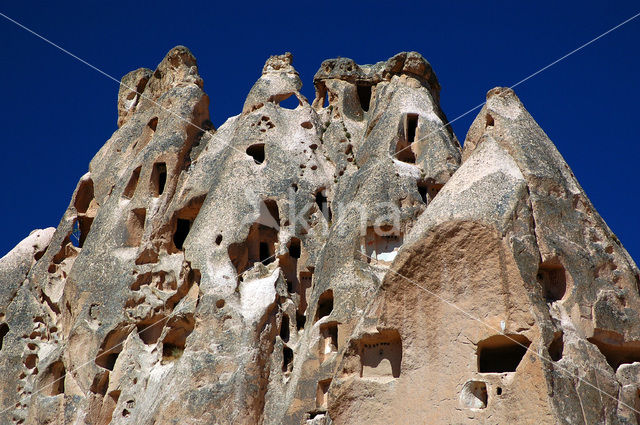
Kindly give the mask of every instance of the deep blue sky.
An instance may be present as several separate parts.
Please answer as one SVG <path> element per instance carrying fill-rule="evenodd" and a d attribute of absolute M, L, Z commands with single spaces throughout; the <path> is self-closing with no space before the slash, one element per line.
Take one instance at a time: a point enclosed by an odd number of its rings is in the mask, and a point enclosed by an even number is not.
<path fill-rule="evenodd" d="M 211 104 L 212 121 L 218 126 L 240 110 L 268 55 L 291 51 L 308 99 L 313 97 L 312 77 L 323 59 L 344 56 L 365 64 L 387 59 L 399 51 L 416 50 L 432 63 L 442 86 L 441 103 L 450 120 L 485 100 L 485 93 L 494 86 L 509 86 L 640 11 L 639 2 L 544 2 L 364 2 L 360 3 L 319 1 L 313 3 L 249 2 L 157 2 L 141 5 L 86 1 L 81 3 L 37 2 L 11 2 L 0 7 L 1 11 L 117 78 L 140 66 L 154 68 L 170 48 L 181 43 L 191 49 L 197 58 Z M 116 129 L 117 84 L 0 17 L 2 104 L 0 125 L 5 153 L 0 156 L 0 178 L 3 183 L 0 257 L 37 227 L 57 226 L 79 177 L 86 172 L 91 158 Z M 516 88 L 516 93 L 565 157 L 592 202 L 634 258 L 640 260 L 638 161 L 640 157 L 639 103 L 640 95 L 640 17 Z M 461 142 L 477 111 L 452 123 Z"/>

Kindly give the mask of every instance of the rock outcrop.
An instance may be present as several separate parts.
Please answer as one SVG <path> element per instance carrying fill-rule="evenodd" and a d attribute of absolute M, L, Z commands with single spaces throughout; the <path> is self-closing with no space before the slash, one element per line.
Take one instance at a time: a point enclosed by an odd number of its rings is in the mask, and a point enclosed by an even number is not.
<path fill-rule="evenodd" d="M 373 65 L 359 65 L 346 57 L 324 61 L 314 78 L 316 97 L 311 103 L 300 93 L 302 83 L 289 54 L 269 57 L 241 112 L 216 130 L 209 119 L 209 102 L 192 53 L 176 46 L 153 71 L 141 68 L 124 76 L 118 96 L 118 129 L 92 160 L 57 228 L 36 231 L 0 260 L 0 422 L 10 424 L 187 424 L 587 423 L 636 424 L 640 419 L 640 274 L 635 263 L 593 207 L 559 152 L 510 89 L 493 88 L 461 147 L 439 105 L 440 86 L 429 62 L 413 51 Z"/>

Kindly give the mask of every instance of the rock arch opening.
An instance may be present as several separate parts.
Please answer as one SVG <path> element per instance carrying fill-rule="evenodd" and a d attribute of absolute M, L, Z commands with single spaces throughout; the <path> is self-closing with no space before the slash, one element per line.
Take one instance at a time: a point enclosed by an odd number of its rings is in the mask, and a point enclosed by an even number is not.
<path fill-rule="evenodd" d="M 98 207 L 94 197 L 94 187 L 92 179 L 81 179 L 74 201 L 74 206 L 76 209 L 77 217 L 74 231 L 77 233 L 78 247 L 82 247 L 88 235 L 97 212 Z"/>
<path fill-rule="evenodd" d="M 89 208 L 91 203 L 94 199 L 94 187 L 92 179 L 83 179 L 80 183 L 76 194 L 74 202 L 74 206 L 78 214 L 83 214 L 87 212 Z"/>
<path fill-rule="evenodd" d="M 286 95 L 285 95 L 280 98 L 276 99 L 276 102 L 281 108 L 293 110 L 300 106 L 300 102 L 295 94 L 291 93 Z"/>
<path fill-rule="evenodd" d="M 314 108 L 326 108 L 329 104 L 329 95 L 328 90 L 325 83 L 320 81 L 315 84 L 315 98 L 313 104 Z"/>

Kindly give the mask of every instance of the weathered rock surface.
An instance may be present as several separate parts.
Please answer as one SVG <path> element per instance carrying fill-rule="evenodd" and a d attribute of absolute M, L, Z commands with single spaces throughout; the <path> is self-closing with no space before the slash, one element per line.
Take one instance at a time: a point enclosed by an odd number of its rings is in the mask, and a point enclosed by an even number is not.
<path fill-rule="evenodd" d="M 118 129 L 94 157 L 57 229 L 36 230 L 0 261 L 0 423 L 12 424 L 189 424 L 586 423 L 637 424 L 640 419 L 640 274 L 634 262 L 593 207 L 558 151 L 510 89 L 491 89 L 461 148 L 439 105 L 440 85 L 428 61 L 413 51 L 373 65 L 359 65 L 346 57 L 324 61 L 314 78 L 316 97 L 311 104 L 300 92 L 302 83 L 289 54 L 269 57 L 239 116 L 231 117 L 216 131 L 209 120 L 208 102 L 193 54 L 181 46 L 172 49 L 154 71 L 142 68 L 125 75 L 118 96 Z"/>

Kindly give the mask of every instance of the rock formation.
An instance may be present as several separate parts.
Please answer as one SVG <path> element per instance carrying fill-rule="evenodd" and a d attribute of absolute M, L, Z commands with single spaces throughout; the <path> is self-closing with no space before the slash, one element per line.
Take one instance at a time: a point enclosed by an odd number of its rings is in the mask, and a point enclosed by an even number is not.
<path fill-rule="evenodd" d="M 153 71 L 141 68 L 124 76 L 118 96 L 118 129 L 90 162 L 58 227 L 35 231 L 0 261 L 0 422 L 4 424 L 447 424 L 480 423 L 503 424 L 637 424 L 640 419 L 640 275 L 635 263 L 593 207 L 558 151 L 509 88 L 493 88 L 461 147 L 439 105 L 440 85 L 429 63 L 416 52 L 402 53 L 374 65 L 359 65 L 347 58 L 325 60 L 314 78 L 316 96 L 311 104 L 300 92 L 302 84 L 290 54 L 269 57 L 240 114 L 230 118 L 216 131 L 209 119 L 209 102 L 192 53 L 176 46 Z"/>

